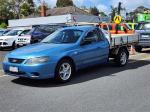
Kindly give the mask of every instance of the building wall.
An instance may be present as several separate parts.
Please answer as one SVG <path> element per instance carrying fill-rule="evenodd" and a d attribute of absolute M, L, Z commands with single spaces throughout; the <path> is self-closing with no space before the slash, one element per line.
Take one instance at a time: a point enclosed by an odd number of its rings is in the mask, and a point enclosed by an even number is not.
<path fill-rule="evenodd" d="M 31 18 L 25 19 L 9 20 L 9 27 L 25 26 L 29 26 L 33 25 L 44 24 L 63 23 L 79 22 L 85 22 L 94 23 L 98 23 L 102 20 L 97 16 L 81 15 L 74 15 L 69 14 L 65 15 L 53 16 L 45 17 Z"/>

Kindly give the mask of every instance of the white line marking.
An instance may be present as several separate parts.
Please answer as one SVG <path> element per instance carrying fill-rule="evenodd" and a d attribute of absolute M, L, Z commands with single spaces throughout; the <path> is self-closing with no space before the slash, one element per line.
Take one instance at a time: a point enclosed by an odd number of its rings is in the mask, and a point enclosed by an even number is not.
<path fill-rule="evenodd" d="M 138 53 L 140 54 L 130 55 L 130 57 L 140 56 L 141 55 L 146 55 L 143 53 Z"/>
<path fill-rule="evenodd" d="M 7 75 L 0 75 L 0 77 L 5 77 L 9 75 Z M 3 70 L 0 70 L 0 73 L 4 73 Z"/>
<path fill-rule="evenodd" d="M 3 70 L 0 70 L 0 72 L 3 72 Z"/>
<path fill-rule="evenodd" d="M 149 59 L 150 59 L 150 57 L 145 57 L 147 58 L 143 58 L 139 60 L 134 61 L 130 61 L 129 63 L 133 63 L 144 60 Z"/>
<path fill-rule="evenodd" d="M 9 75 L 4 75 L 0 76 L 1 77 L 5 77 Z"/>

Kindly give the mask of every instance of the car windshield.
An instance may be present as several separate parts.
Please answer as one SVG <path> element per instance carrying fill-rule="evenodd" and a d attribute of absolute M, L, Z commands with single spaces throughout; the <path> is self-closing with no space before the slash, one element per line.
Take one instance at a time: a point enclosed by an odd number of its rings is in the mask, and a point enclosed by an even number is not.
<path fill-rule="evenodd" d="M 46 43 L 59 43 L 57 44 L 66 43 L 73 43 L 77 42 L 77 41 L 82 34 L 84 32 L 80 30 L 75 30 L 69 29 L 67 30 L 58 30 L 53 33 L 47 37 L 41 42 Z"/>
<path fill-rule="evenodd" d="M 142 24 L 138 24 L 138 27 L 137 25 L 136 30 L 150 30 L 150 23 L 140 23 Z"/>
<path fill-rule="evenodd" d="M 145 24 L 138 24 L 138 27 L 137 25 L 136 30 L 140 30 L 143 29 L 144 25 Z"/>
<path fill-rule="evenodd" d="M 5 30 L 2 35 L 4 36 L 10 31 L 12 30 Z"/>
<path fill-rule="evenodd" d="M 2 35 L 4 31 L 0 31 L 0 37 Z"/>
<path fill-rule="evenodd" d="M 130 30 L 132 30 L 130 26 L 127 24 L 124 25 Z"/>
<path fill-rule="evenodd" d="M 145 23 L 144 29 L 146 30 L 150 30 L 150 23 L 146 24 Z"/>
<path fill-rule="evenodd" d="M 48 26 L 44 25 L 46 26 L 42 25 L 44 26 L 37 26 L 32 28 L 27 34 L 31 35 L 33 33 L 42 33 L 40 32 L 51 34 L 57 30 L 58 29 L 62 28 L 62 26 L 54 26 L 50 25 L 52 26 Z"/>
<path fill-rule="evenodd" d="M 5 35 L 7 36 L 13 36 L 18 35 L 23 31 L 21 30 L 12 30 Z"/>
<path fill-rule="evenodd" d="M 23 31 L 22 30 L 21 35 L 25 35 L 29 33 L 29 32 L 32 30 L 28 29 Z"/>

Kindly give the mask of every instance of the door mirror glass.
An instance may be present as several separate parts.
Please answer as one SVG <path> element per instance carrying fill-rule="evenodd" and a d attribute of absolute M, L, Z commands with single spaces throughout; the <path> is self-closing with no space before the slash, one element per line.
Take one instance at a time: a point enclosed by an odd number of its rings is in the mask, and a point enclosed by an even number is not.
<path fill-rule="evenodd" d="M 18 35 L 20 36 L 24 36 L 23 32 L 22 34 Z"/>
<path fill-rule="evenodd" d="M 90 32 L 86 35 L 88 36 L 84 36 L 86 37 L 82 40 L 81 45 L 85 45 L 90 44 L 93 42 L 93 32 Z"/>
<path fill-rule="evenodd" d="M 81 44 L 81 45 L 85 45 L 90 44 L 92 43 L 92 39 L 89 37 L 90 38 L 86 37 L 88 38 L 84 38 Z"/>

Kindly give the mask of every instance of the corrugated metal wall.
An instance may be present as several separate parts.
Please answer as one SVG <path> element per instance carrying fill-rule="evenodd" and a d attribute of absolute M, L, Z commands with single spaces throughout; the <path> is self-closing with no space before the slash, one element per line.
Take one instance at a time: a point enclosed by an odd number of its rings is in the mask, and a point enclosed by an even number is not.
<path fill-rule="evenodd" d="M 100 18 L 97 16 L 81 15 L 74 15 L 69 14 L 65 15 L 55 16 L 43 17 L 33 18 L 21 19 L 13 20 L 9 20 L 9 27 L 25 26 L 28 26 L 40 24 L 48 24 L 59 23 L 63 23 L 76 22 L 74 21 L 79 22 L 83 22 L 96 23 L 100 22 Z"/>

